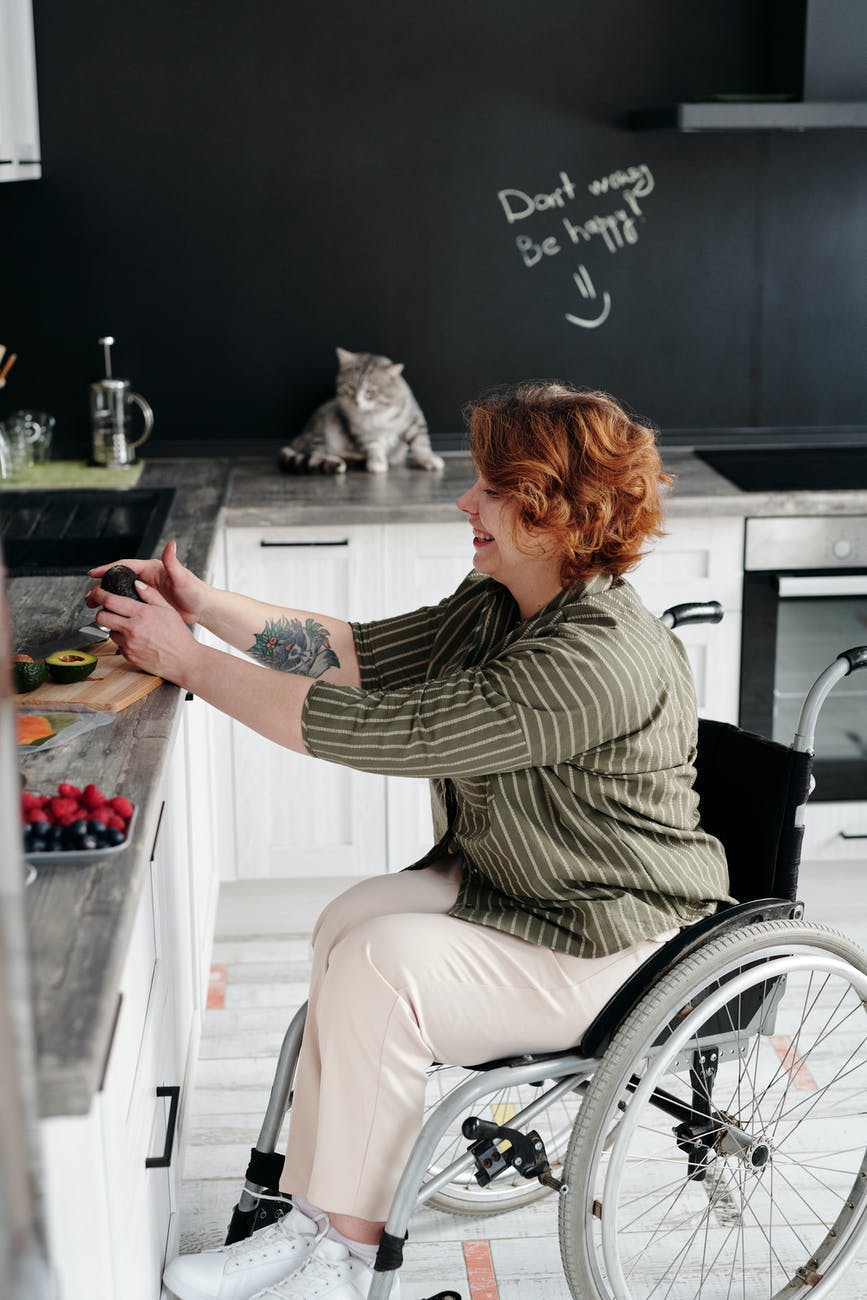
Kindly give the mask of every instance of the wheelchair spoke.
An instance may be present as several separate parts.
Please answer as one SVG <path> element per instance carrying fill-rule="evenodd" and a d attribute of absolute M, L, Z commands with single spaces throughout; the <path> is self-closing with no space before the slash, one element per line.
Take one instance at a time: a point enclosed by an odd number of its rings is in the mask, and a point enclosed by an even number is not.
<path fill-rule="evenodd" d="M 566 1271 L 575 1296 L 585 1300 L 803 1300 L 829 1292 L 829 1278 L 851 1261 L 867 1231 L 867 1192 L 860 1194 L 867 1172 L 867 992 L 867 960 L 842 937 L 833 935 L 833 956 L 823 956 L 826 932 L 790 926 L 805 943 L 794 942 L 785 924 L 771 923 L 717 944 L 718 953 L 735 952 L 728 964 L 699 952 L 689 959 L 691 969 L 711 972 L 698 988 L 676 969 L 666 979 L 673 991 L 656 996 L 665 1013 L 642 1022 L 638 1009 L 613 1045 L 619 1073 L 594 1078 L 579 1116 L 563 1175 L 576 1195 L 575 1207 L 594 1207 L 592 1216 L 576 1219 L 570 1243 L 568 1205 L 561 1204 L 561 1240 L 573 1249 L 574 1272 Z M 718 1049 L 715 1075 L 706 1090 L 694 1052 Z M 621 1103 L 625 1109 L 610 1144 L 598 1136 Z M 695 1118 L 691 1127 L 676 1119 L 676 1104 Z M 710 1118 L 703 1124 L 699 1112 L 707 1104 Z M 688 1021 L 677 1009 L 688 1005 Z"/>

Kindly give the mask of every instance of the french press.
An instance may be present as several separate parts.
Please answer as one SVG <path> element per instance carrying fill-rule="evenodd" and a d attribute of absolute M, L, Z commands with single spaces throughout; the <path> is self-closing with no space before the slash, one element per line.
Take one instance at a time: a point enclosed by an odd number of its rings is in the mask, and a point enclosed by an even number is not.
<path fill-rule="evenodd" d="M 90 385 L 90 406 L 92 433 L 92 463 L 110 468 L 122 468 L 135 463 L 135 451 L 150 435 L 153 425 L 153 410 L 144 398 L 131 390 L 129 380 L 112 377 L 110 348 L 115 341 L 113 337 L 107 336 L 98 340 L 104 351 L 106 378 Z M 133 404 L 138 406 L 144 419 L 144 431 L 135 441 L 130 438 L 130 408 Z"/>

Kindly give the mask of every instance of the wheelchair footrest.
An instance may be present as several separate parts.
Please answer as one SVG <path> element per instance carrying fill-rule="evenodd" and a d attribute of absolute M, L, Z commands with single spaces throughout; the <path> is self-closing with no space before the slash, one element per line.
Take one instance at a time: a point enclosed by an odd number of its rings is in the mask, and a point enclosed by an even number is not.
<path fill-rule="evenodd" d="M 472 1141 L 471 1151 L 476 1163 L 475 1177 L 480 1186 L 486 1186 L 508 1167 L 512 1167 L 527 1180 L 535 1179 L 559 1193 L 566 1192 L 566 1186 L 551 1173 L 543 1140 L 537 1131 L 523 1132 L 474 1117 L 468 1117 L 462 1124 L 463 1135 Z M 498 1143 L 508 1143 L 504 1151 Z"/>

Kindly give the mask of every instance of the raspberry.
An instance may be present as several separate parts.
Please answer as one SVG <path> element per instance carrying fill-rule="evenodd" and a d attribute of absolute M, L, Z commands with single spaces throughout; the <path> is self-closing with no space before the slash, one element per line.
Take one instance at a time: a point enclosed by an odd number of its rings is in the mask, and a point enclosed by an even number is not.
<path fill-rule="evenodd" d="M 90 810 L 88 816 L 89 819 L 101 821 L 105 825 L 109 824 L 109 819 L 113 814 L 113 810 L 110 804 L 105 803 Z"/>
<path fill-rule="evenodd" d="M 49 824 L 49 818 L 45 811 L 41 808 L 32 808 L 24 814 L 24 821 L 29 824 L 40 823 Z"/>
<path fill-rule="evenodd" d="M 58 786 L 58 795 L 75 799 L 78 802 L 81 798 L 81 792 L 80 788 L 67 782 L 61 782 Z"/>
<path fill-rule="evenodd" d="M 109 817 L 106 818 L 105 825 L 110 828 L 125 831 L 126 829 L 126 822 L 122 817 L 115 813 L 111 813 Z"/>
<path fill-rule="evenodd" d="M 81 796 L 81 801 L 87 809 L 94 809 L 102 805 L 106 802 L 105 796 L 101 793 L 96 785 L 92 784 L 87 784 L 84 789 Z"/>
<path fill-rule="evenodd" d="M 49 801 L 49 807 L 54 819 L 61 820 L 66 816 L 78 812 L 78 805 L 76 800 L 71 798 L 66 798 L 62 796 L 54 796 Z"/>
<path fill-rule="evenodd" d="M 127 822 L 131 819 L 133 811 L 133 805 L 125 796 L 117 796 L 110 800 L 113 811 Z"/>
<path fill-rule="evenodd" d="M 34 809 L 43 807 L 43 797 L 37 794 L 24 790 L 21 794 L 21 807 L 23 812 Z"/>

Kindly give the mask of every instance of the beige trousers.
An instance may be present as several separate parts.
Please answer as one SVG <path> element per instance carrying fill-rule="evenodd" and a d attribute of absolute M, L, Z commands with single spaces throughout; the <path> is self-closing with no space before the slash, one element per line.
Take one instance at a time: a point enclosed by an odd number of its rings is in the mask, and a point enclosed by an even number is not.
<path fill-rule="evenodd" d="M 427 868 L 365 879 L 327 905 L 314 930 L 309 1008 L 296 1076 L 282 1191 L 299 1194 L 326 1211 L 380 1221 L 386 1218 L 396 1186 L 422 1122 L 427 1068 L 431 1063 L 470 1064 L 511 1054 L 573 1047 L 609 996 L 673 931 L 603 958 L 587 959 L 557 953 L 499 931 L 447 915 L 456 898 L 460 880 L 459 862 L 450 857 Z"/>

